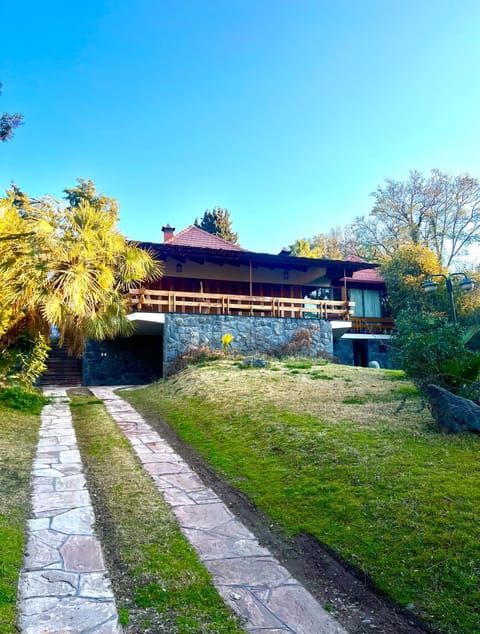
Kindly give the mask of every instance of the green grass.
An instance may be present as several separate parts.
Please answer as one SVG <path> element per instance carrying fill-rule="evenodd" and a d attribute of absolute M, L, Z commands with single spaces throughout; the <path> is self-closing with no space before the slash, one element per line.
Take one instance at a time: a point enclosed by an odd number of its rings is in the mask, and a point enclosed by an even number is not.
<path fill-rule="evenodd" d="M 311 379 L 314 380 L 326 380 L 331 381 L 329 380 L 334 380 L 334 377 L 322 373 L 318 373 L 314 372 L 310 374 Z"/>
<path fill-rule="evenodd" d="M 285 367 L 291 369 L 310 369 L 313 367 L 314 363 L 310 361 L 293 361 L 291 362 L 287 362 L 285 363 Z"/>
<path fill-rule="evenodd" d="M 211 583 L 210 576 L 178 528 L 175 518 L 132 452 L 130 445 L 105 411 L 104 407 L 87 398 L 73 397 L 72 413 L 79 444 L 86 469 L 89 486 L 96 493 L 93 497 L 100 536 L 105 552 L 119 608 L 119 615 L 126 632 L 152 631 L 176 634 L 236 634 L 242 631 Z"/>
<path fill-rule="evenodd" d="M 0 389 L 0 401 L 5 407 L 33 414 L 40 414 L 40 413 L 44 405 L 46 405 L 50 400 L 38 391 L 33 389 L 26 389 L 19 386 L 11 386 Z"/>
<path fill-rule="evenodd" d="M 224 383 L 225 368 L 221 367 L 222 390 L 212 390 L 216 366 L 208 370 L 188 370 L 177 382 L 173 391 L 168 380 L 142 390 L 123 393 L 124 397 L 148 417 L 166 420 L 214 466 L 216 470 L 249 496 L 254 503 L 291 536 L 302 532 L 312 535 L 371 576 L 377 587 L 401 605 L 413 605 L 416 613 L 432 623 L 440 632 L 478 634 L 480 619 L 480 524 L 477 517 L 480 506 L 480 437 L 472 435 L 445 436 L 436 432 L 413 387 L 398 374 L 352 368 L 349 372 L 352 381 L 347 388 L 341 371 L 335 367 L 336 380 L 318 385 L 315 406 L 304 414 L 289 405 L 289 395 L 295 393 L 301 402 L 303 389 L 309 389 L 304 377 L 275 373 L 275 390 L 271 387 L 269 370 L 257 371 L 259 381 L 254 384 L 255 374 L 238 376 L 232 367 L 229 382 Z M 326 401 L 325 411 L 331 414 L 328 399 L 341 401 L 362 380 L 371 392 L 364 402 L 357 396 L 354 409 L 338 409 L 337 417 L 322 418 L 310 412 Z M 396 414 L 400 397 L 407 399 L 401 414 Z M 399 383 L 392 393 L 391 378 Z M 312 398 L 303 398 L 306 409 Z"/>
<path fill-rule="evenodd" d="M 16 596 L 19 573 L 23 563 L 23 553 L 25 542 L 26 522 L 30 515 L 29 493 L 31 469 L 36 447 L 40 422 L 39 416 L 34 414 L 7 408 L 4 403 L 0 403 L 0 570 L 0 633 L 9 634 L 17 632 L 15 625 L 15 616 Z"/>

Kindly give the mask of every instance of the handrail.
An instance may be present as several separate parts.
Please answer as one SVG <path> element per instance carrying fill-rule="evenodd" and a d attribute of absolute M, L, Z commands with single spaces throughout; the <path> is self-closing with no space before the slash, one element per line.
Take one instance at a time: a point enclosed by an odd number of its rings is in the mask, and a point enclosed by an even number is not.
<path fill-rule="evenodd" d="M 394 329 L 394 322 L 392 318 L 388 317 L 356 317 L 352 316 L 350 319 L 352 326 L 351 332 L 361 334 L 383 334 L 392 332 Z"/>
<path fill-rule="evenodd" d="M 128 304 L 138 311 L 179 312 L 215 314 L 253 315 L 283 317 L 308 317 L 324 319 L 338 319 L 345 320 L 350 318 L 350 313 L 354 306 L 354 302 L 348 302 L 332 300 L 319 300 L 295 298 L 270 297 L 177 291 L 155 290 L 141 288 L 129 290 Z"/>

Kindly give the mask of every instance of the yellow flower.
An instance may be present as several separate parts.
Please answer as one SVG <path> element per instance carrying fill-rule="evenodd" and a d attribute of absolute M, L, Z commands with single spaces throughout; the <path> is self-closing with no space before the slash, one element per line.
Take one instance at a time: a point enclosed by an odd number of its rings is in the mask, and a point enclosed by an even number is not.
<path fill-rule="evenodd" d="M 221 340 L 224 350 L 227 350 L 231 344 L 234 338 L 232 334 L 231 333 L 227 333 L 222 336 Z"/>

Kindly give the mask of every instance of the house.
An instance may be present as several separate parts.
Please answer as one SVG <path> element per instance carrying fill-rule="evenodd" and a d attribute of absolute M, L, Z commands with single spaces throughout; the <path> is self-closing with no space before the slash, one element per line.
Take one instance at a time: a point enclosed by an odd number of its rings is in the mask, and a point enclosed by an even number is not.
<path fill-rule="evenodd" d="M 372 361 L 377 361 L 381 367 L 389 367 L 390 363 L 389 345 L 390 333 L 393 329 L 393 321 L 389 315 L 385 283 L 377 268 L 366 268 L 355 271 L 342 280 L 346 285 L 349 300 L 354 303 L 354 310 L 352 320 L 352 329 L 341 337 L 335 344 L 335 355 L 344 363 L 349 365 L 366 366 Z M 348 260 L 360 263 L 365 263 L 363 259 L 353 256 L 349 256 Z"/>
<path fill-rule="evenodd" d="M 391 321 L 384 318 L 383 292 L 384 284 L 372 264 L 353 258 L 342 260 L 317 259 L 292 256 L 286 248 L 276 255 L 249 251 L 208 233 L 193 225 L 176 234 L 171 225 L 164 225 L 162 243 L 142 242 L 140 246 L 150 250 L 163 262 L 164 274 L 160 280 L 129 292 L 130 320 L 136 325 L 135 334 L 127 338 L 101 342 L 88 342 L 83 361 L 83 381 L 85 385 L 100 384 L 143 383 L 168 374 L 177 358 L 191 350 L 202 346 L 221 347 L 221 337 L 228 332 L 234 336 L 232 347 L 242 353 L 252 354 L 272 351 L 293 341 L 300 331 L 309 342 L 305 353 L 315 355 L 320 353 L 337 354 L 348 363 L 367 364 L 373 357 L 385 366 L 384 354 L 374 347 L 387 342 Z"/>

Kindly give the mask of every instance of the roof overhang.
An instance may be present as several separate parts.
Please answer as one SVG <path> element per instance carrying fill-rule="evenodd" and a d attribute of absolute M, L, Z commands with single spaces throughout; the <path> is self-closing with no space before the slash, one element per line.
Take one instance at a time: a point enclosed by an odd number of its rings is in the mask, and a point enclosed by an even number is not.
<path fill-rule="evenodd" d="M 331 324 L 332 332 L 333 339 L 335 340 L 339 339 L 347 333 L 349 332 L 352 326 L 352 321 L 333 320 L 329 322 Z"/>
<path fill-rule="evenodd" d="M 159 259 L 164 261 L 169 257 L 176 259 L 181 262 L 189 259 L 197 263 L 202 264 L 207 262 L 219 265 L 245 266 L 260 267 L 275 269 L 307 271 L 312 268 L 323 267 L 327 269 L 329 277 L 339 280 L 344 277 L 349 277 L 356 271 L 375 268 L 379 265 L 362 262 L 357 262 L 346 260 L 338 260 L 300 257 L 284 254 L 277 255 L 247 251 L 235 251 L 224 249 L 217 249 L 172 245 L 164 243 L 139 242 L 138 246 L 151 251 Z"/>
<path fill-rule="evenodd" d="M 149 313 L 135 312 L 128 315 L 127 319 L 135 325 L 135 335 L 160 335 L 163 331 L 165 320 L 165 313 Z"/>

